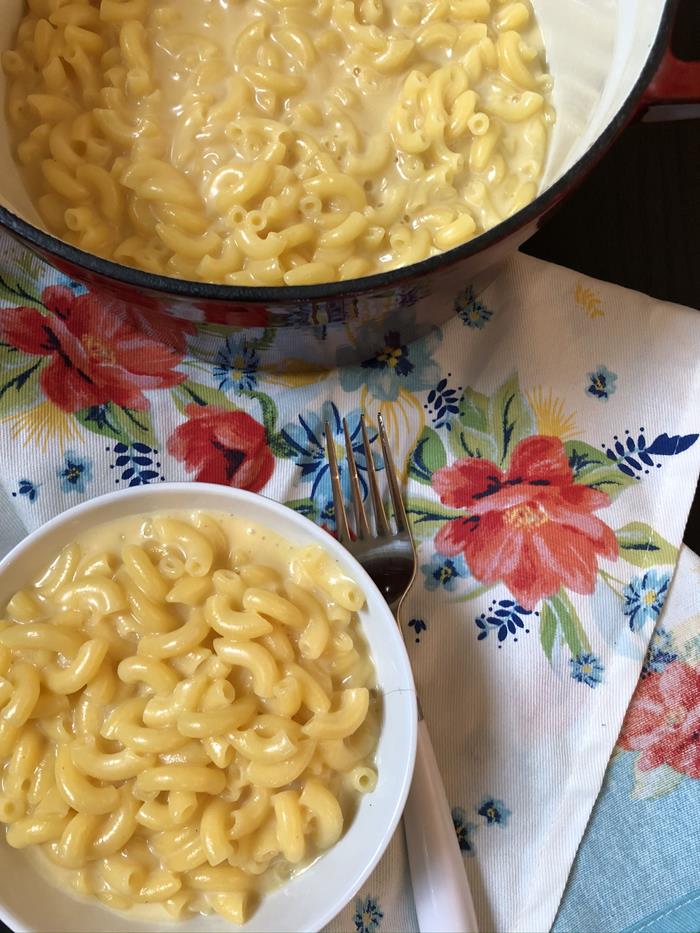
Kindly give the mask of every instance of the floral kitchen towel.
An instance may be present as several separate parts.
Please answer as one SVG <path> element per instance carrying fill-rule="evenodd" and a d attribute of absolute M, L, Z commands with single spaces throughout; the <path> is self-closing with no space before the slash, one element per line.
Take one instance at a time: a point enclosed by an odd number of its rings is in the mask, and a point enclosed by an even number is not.
<path fill-rule="evenodd" d="M 419 546 L 420 570 L 402 625 L 443 776 L 482 930 L 549 930 L 671 582 L 700 463 L 700 315 L 689 309 L 673 306 L 519 255 L 478 299 L 466 288 L 453 296 L 454 318 L 416 343 L 408 344 L 395 324 L 359 316 L 353 327 L 386 328 L 384 349 L 360 364 L 306 374 L 263 374 L 264 330 L 223 340 L 213 364 L 194 358 L 187 348 L 197 323 L 180 332 L 79 285 L 4 241 L 0 266 L 0 481 L 29 529 L 70 505 L 109 490 L 169 480 L 195 479 L 237 485 L 276 498 L 333 531 L 334 516 L 321 427 L 328 419 L 342 447 L 341 417 L 349 417 L 351 442 L 364 478 L 358 423 L 362 411 L 373 425 L 382 410 L 404 475 L 407 506 Z M 416 929 L 402 839 L 399 833 L 368 886 L 334 923 L 336 930 L 365 931 Z M 402 315 L 410 322 L 412 293 L 402 295 Z"/>

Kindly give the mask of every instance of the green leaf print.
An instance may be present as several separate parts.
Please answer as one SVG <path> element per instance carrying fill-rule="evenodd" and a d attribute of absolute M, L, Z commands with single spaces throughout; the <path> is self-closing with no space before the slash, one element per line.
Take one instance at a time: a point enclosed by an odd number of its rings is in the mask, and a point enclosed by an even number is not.
<path fill-rule="evenodd" d="M 185 414 L 187 407 L 193 403 L 201 407 L 210 406 L 216 407 L 226 411 L 235 411 L 239 409 L 231 402 L 225 393 L 214 387 L 205 385 L 192 380 L 188 379 L 171 389 L 171 395 L 176 406 L 181 413 Z"/>
<path fill-rule="evenodd" d="M 675 564 L 678 554 L 678 549 L 656 532 L 647 524 L 639 522 L 631 522 L 615 532 L 618 543 L 620 556 L 629 563 L 641 567 L 647 567 L 653 564 Z"/>
<path fill-rule="evenodd" d="M 417 497 L 408 497 L 406 504 L 406 511 L 411 522 L 414 535 L 418 540 L 425 540 L 433 537 L 440 530 L 447 520 L 464 517 L 463 512 L 447 508 L 434 500 Z"/>
<path fill-rule="evenodd" d="M 553 648 L 557 632 L 557 618 L 553 611 L 545 604 L 540 615 L 540 641 L 545 654 L 551 664 Z"/>
<path fill-rule="evenodd" d="M 100 436 L 114 439 L 126 444 L 137 442 L 145 444 L 152 448 L 157 448 L 159 443 L 153 428 L 150 414 L 146 411 L 124 408 L 110 402 L 101 405 L 93 406 L 77 411 L 75 416 L 79 423 L 92 432 Z"/>
<path fill-rule="evenodd" d="M 517 374 L 513 374 L 496 392 L 490 399 L 489 414 L 492 435 L 496 443 L 496 462 L 504 468 L 507 464 L 512 450 L 519 441 L 536 433 L 534 417 L 527 399 L 520 391 Z"/>
<path fill-rule="evenodd" d="M 259 337 L 249 339 L 248 341 L 249 345 L 255 347 L 256 350 L 263 351 L 272 347 L 276 339 L 277 329 L 273 327 L 266 327 Z"/>
<path fill-rule="evenodd" d="M 268 395 L 262 392 L 242 390 L 239 395 L 257 400 L 261 408 L 262 422 L 268 437 L 275 433 L 278 415 L 277 407 L 273 399 Z"/>
<path fill-rule="evenodd" d="M 46 269 L 45 265 L 31 250 L 23 249 L 19 255 L 15 260 L 15 265 L 22 274 L 22 278 L 26 280 L 36 280 Z"/>
<path fill-rule="evenodd" d="M 590 644 L 578 615 L 565 590 L 562 588 L 558 593 L 543 602 L 540 614 L 540 639 L 545 653 L 550 661 L 556 633 L 560 635 L 569 648 L 574 658 L 585 651 L 590 651 Z"/>
<path fill-rule="evenodd" d="M 284 504 L 289 508 L 317 523 L 319 522 L 319 510 L 317 505 L 312 498 L 303 498 L 305 499 L 288 500 Z"/>
<path fill-rule="evenodd" d="M 277 405 L 270 395 L 261 392 L 242 390 L 239 395 L 256 400 L 260 404 L 262 420 L 269 446 L 274 456 L 280 459 L 291 459 L 294 455 L 294 451 L 277 430 L 278 412 Z"/>
<path fill-rule="evenodd" d="M 275 432 L 267 436 L 268 445 L 273 455 L 279 459 L 292 459 L 295 453 L 293 449 L 284 439 L 281 433 Z"/>
<path fill-rule="evenodd" d="M 627 487 L 635 483 L 635 479 L 622 473 L 608 458 L 603 450 L 597 449 L 581 441 L 572 440 L 565 442 L 564 447 L 574 475 L 574 482 L 598 489 L 608 494 L 612 500 Z"/>
<path fill-rule="evenodd" d="M 459 405 L 459 414 L 453 423 L 450 435 L 450 447 L 457 458 L 472 457 L 495 460 L 498 453 L 489 418 L 489 401 L 488 397 L 468 387 L 463 395 Z"/>
<path fill-rule="evenodd" d="M 4 301 L 14 306 L 31 307 L 38 309 L 42 314 L 46 315 L 48 311 L 46 307 L 41 300 L 40 296 L 28 292 L 19 282 L 14 282 L 0 274 L 0 301 Z"/>
<path fill-rule="evenodd" d="M 46 361 L 45 357 L 36 357 L 16 350 L 6 345 L 0 344 L 0 416 L 8 415 L 18 410 L 24 409 L 39 401 L 41 396 L 39 378 L 42 364 Z"/>
<path fill-rule="evenodd" d="M 433 474 L 447 463 L 446 453 L 442 442 L 436 431 L 426 426 L 421 434 L 414 450 L 409 459 L 408 473 L 410 477 L 425 485 L 431 485 Z"/>

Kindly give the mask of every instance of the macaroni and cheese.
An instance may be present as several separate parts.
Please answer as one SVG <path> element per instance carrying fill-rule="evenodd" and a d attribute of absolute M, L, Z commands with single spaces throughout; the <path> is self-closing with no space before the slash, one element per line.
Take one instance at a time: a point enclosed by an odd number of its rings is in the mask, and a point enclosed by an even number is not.
<path fill-rule="evenodd" d="M 155 273 L 233 285 L 301 285 L 349 279 L 403 266 L 465 242 L 521 208 L 535 197 L 542 174 L 553 111 L 547 100 L 551 85 L 530 0 L 133 0 L 30 0 L 13 48 L 1 57 L 8 78 L 7 109 L 19 162 L 43 220 L 51 231 L 83 250 Z"/>
<path fill-rule="evenodd" d="M 38 580 L 14 594 L 0 615 L 0 812 L 9 846 L 39 851 L 42 865 L 78 894 L 94 897 L 116 910 L 148 907 L 164 918 L 214 912 L 234 923 L 244 923 L 257 897 L 301 869 L 338 840 L 361 795 L 372 791 L 378 781 L 372 758 L 379 732 L 380 711 L 372 663 L 355 614 L 364 604 L 363 594 L 320 547 L 295 547 L 269 531 L 230 516 L 195 512 L 132 517 L 94 528 L 64 548 Z"/>

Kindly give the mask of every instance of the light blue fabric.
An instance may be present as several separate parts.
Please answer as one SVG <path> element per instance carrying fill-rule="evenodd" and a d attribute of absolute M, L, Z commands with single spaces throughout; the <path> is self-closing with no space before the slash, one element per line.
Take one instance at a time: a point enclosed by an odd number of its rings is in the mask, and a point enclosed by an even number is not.
<path fill-rule="evenodd" d="M 692 933 L 696 933 L 700 928 L 700 889 L 670 904 L 652 916 L 639 923 L 627 928 L 623 933 Z"/>
<path fill-rule="evenodd" d="M 700 923 L 700 781 L 683 778 L 673 791 L 655 799 L 633 799 L 635 754 L 619 751 L 608 768 L 606 779 L 580 848 L 553 929 L 553 933 L 580 933 L 594 930 L 609 933 L 699 933 Z"/>
<path fill-rule="evenodd" d="M 682 553 L 673 583 L 673 595 L 657 622 L 642 669 L 642 675 L 630 705 L 602 787 L 581 844 L 552 929 L 553 933 L 593 931 L 616 933 L 700 933 L 700 745 L 698 733 L 700 701 L 700 558 L 686 548 Z"/>

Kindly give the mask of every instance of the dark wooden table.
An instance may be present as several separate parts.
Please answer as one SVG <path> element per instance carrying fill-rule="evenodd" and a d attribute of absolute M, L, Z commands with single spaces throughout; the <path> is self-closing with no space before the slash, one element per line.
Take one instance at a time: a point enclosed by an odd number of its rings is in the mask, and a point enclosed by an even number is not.
<path fill-rule="evenodd" d="M 700 120 L 687 120 L 669 123 L 636 123 L 627 128 L 600 164 L 575 193 L 523 248 L 524 252 L 577 270 L 589 275 L 647 293 L 655 297 L 700 308 Z M 700 486 L 685 534 L 685 541 L 696 553 L 700 553 Z M 697 350 L 700 361 L 700 313 L 699 309 Z M 698 399 L 698 419 L 700 423 L 700 403 Z"/>

